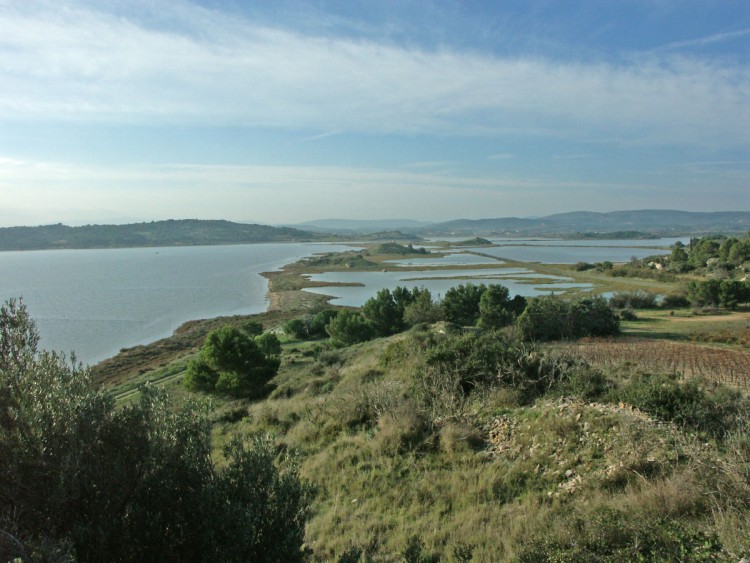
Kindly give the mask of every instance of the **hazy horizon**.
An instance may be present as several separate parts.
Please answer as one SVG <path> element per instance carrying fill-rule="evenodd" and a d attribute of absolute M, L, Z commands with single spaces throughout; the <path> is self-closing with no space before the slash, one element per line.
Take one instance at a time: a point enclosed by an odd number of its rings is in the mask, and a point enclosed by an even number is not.
<path fill-rule="evenodd" d="M 83 0 L 0 2 L 0 226 L 67 224 L 118 224 L 177 218 L 219 219 L 275 225 L 296 224 L 328 217 L 369 220 L 397 217 L 420 221 L 541 216 L 564 212 L 651 209 L 706 211 L 750 209 L 750 6 L 742 0 L 601 3 L 591 0 L 551 4 L 540 0 L 508 5 L 491 2 L 301 1 L 256 2 L 176 1 L 156 4 L 143 0 L 106 3 Z"/>

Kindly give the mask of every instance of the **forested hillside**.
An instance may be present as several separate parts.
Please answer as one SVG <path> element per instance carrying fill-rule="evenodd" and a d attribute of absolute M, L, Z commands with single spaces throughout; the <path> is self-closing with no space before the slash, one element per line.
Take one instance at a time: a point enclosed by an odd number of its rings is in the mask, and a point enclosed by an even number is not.
<path fill-rule="evenodd" d="M 635 210 L 603 213 L 589 212 L 574 212 L 557 214 L 536 218 L 524 218 L 508 217 L 473 220 L 463 219 L 431 225 L 418 231 L 422 235 L 443 235 L 448 234 L 463 235 L 550 236 L 572 236 L 590 238 L 594 237 L 611 238 L 610 234 L 617 234 L 616 238 L 644 238 L 650 236 L 681 236 L 687 234 L 726 233 L 746 233 L 750 227 L 750 212 L 745 211 L 729 212 L 691 212 L 668 210 Z"/>
<path fill-rule="evenodd" d="M 285 227 L 275 227 L 253 224 L 243 224 L 220 220 L 170 220 L 124 225 L 91 225 L 72 227 L 60 224 L 32 227 L 13 227 L 0 229 L 0 250 L 30 250 L 60 248 L 104 248 L 158 246 L 182 246 L 324 240 L 326 236 Z"/>

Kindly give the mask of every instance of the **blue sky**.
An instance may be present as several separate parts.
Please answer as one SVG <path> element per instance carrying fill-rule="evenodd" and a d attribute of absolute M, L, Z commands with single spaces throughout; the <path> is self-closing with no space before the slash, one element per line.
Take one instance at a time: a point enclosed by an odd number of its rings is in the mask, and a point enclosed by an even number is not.
<path fill-rule="evenodd" d="M 219 218 L 277 224 L 324 218 L 407 218 L 427 220 L 543 215 L 565 211 L 664 208 L 704 211 L 750 210 L 750 3 L 745 0 L 677 1 L 353 1 L 128 0 L 70 1 L 0 0 L 0 226 L 121 222 L 175 218 Z"/>

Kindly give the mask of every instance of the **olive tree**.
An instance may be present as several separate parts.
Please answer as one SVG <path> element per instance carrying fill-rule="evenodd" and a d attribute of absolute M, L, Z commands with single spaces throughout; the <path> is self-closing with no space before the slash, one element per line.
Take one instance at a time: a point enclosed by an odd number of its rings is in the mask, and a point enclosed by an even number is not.
<path fill-rule="evenodd" d="M 312 494 L 310 487 L 300 480 L 293 465 L 284 460 L 277 466 L 275 452 L 267 439 L 257 439 L 247 447 L 236 440 L 225 449 L 226 462 L 220 469 L 212 463 L 211 430 L 205 406 L 192 401 L 176 407 L 162 390 L 141 386 L 138 402 L 117 408 L 111 395 L 93 389 L 89 370 L 57 354 L 37 350 L 39 335 L 22 302 L 11 301 L 0 308 L 0 538 L 0 560 L 89 561 L 302 561 L 304 529 Z"/>

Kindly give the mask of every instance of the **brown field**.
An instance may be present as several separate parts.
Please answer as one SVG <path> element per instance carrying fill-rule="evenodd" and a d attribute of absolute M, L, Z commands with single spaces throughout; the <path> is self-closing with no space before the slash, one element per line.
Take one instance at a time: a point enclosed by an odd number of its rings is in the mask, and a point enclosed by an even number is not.
<path fill-rule="evenodd" d="M 583 339 L 579 341 L 558 345 L 557 348 L 568 351 L 585 359 L 593 365 L 603 369 L 611 369 L 627 365 L 649 372 L 675 373 L 687 378 L 699 378 L 746 390 L 750 389 L 750 352 L 732 349 L 711 347 L 685 342 L 678 342 L 661 339 L 649 339 L 633 337 L 610 339 Z"/>

